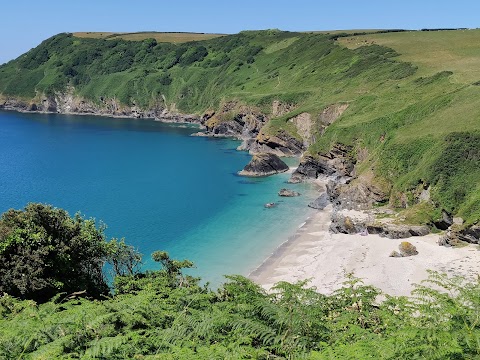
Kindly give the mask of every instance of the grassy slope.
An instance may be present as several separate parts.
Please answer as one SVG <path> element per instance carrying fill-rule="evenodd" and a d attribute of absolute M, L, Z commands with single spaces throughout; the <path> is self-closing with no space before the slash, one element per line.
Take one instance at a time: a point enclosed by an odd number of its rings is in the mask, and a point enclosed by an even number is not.
<path fill-rule="evenodd" d="M 480 194 L 478 182 L 480 175 L 480 156 L 477 151 L 480 138 L 480 86 L 476 85 L 480 53 L 473 45 L 480 40 L 480 31 L 409 32 L 378 34 L 342 38 L 336 43 L 327 34 L 290 33 L 271 30 L 259 32 L 245 32 L 204 41 L 176 45 L 155 43 L 150 40 L 131 41 L 79 38 L 62 35 L 44 42 L 40 47 L 0 68 L 0 93 L 30 98 L 35 96 L 35 91 L 47 93 L 64 88 L 70 80 L 79 95 L 97 102 L 100 97 L 114 97 L 125 103 L 147 107 L 159 102 L 163 95 L 170 106 L 174 104 L 180 111 L 201 113 L 209 108 L 218 108 L 221 103 L 228 100 L 240 101 L 268 114 L 273 100 L 278 100 L 296 107 L 291 113 L 271 120 L 263 131 L 271 134 L 283 129 L 295 134 L 295 129 L 288 119 L 302 112 L 309 112 L 315 120 L 326 106 L 337 103 L 349 103 L 349 108 L 309 150 L 313 153 L 327 150 L 336 141 L 354 145 L 356 149 L 366 149 L 369 156 L 361 166 L 361 171 L 373 168 L 377 176 L 388 180 L 393 186 L 392 200 L 398 194 L 417 187 L 420 181 L 434 185 L 433 198 L 440 206 L 464 217 L 470 224 L 480 219 Z M 192 61 L 191 52 L 203 47 L 207 53 Z M 378 44 L 384 44 L 396 50 L 397 54 Z"/>
<path fill-rule="evenodd" d="M 448 210 L 463 216 L 470 224 L 480 219 L 480 149 L 480 87 L 476 84 L 480 79 L 480 51 L 476 45 L 480 39 L 480 29 L 451 31 L 387 33 L 340 38 L 338 43 L 351 49 L 361 46 L 378 44 L 392 48 L 400 54 L 399 60 L 411 62 L 418 66 L 417 74 L 400 84 L 380 92 L 382 96 L 365 100 L 365 110 L 347 114 L 332 130 L 343 134 L 343 140 L 348 139 L 352 142 L 359 138 L 372 142 L 367 147 L 375 150 L 372 157 L 384 159 L 378 167 L 378 172 L 389 179 L 398 190 L 412 189 L 421 181 L 436 184 L 433 195 L 435 200 Z M 386 140 L 382 143 L 375 139 L 386 133 Z"/>
<path fill-rule="evenodd" d="M 383 33 L 340 38 L 339 43 L 350 48 L 355 48 L 368 44 L 376 44 L 391 47 L 401 54 L 400 59 L 404 61 L 412 62 L 419 66 L 419 76 L 428 76 L 441 71 L 450 71 L 454 73 L 451 80 L 455 82 L 466 83 L 472 83 L 480 80 L 480 47 L 478 46 L 480 37 L 480 29 L 473 30 L 439 31 L 416 31 L 393 33 Z"/>
<path fill-rule="evenodd" d="M 104 39 L 120 39 L 132 41 L 140 41 L 152 38 L 159 42 L 178 43 L 182 43 L 194 41 L 199 41 L 212 39 L 218 37 L 225 36 L 221 34 L 193 33 L 185 32 L 147 32 L 125 33 L 103 32 L 77 32 L 72 35 L 81 38 Z"/>

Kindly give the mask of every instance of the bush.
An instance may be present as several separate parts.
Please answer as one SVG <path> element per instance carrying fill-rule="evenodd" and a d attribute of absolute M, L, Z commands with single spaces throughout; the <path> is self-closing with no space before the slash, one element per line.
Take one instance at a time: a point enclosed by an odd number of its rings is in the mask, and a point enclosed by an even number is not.
<path fill-rule="evenodd" d="M 108 293 L 109 289 L 103 271 L 103 267 L 107 260 L 111 261 L 120 274 L 131 274 L 135 268 L 135 262 L 139 262 L 139 255 L 130 247 L 126 246 L 123 242 L 114 240 L 109 243 L 105 241 L 104 226 L 97 227 L 94 219 L 85 220 L 79 213 L 72 217 L 64 210 L 55 208 L 50 205 L 31 203 L 22 210 L 10 210 L 4 213 L 0 219 L 0 293 L 5 293 L 23 299 L 32 299 L 38 302 L 44 302 L 60 292 L 72 293 L 85 290 L 88 296 L 97 298 Z"/>

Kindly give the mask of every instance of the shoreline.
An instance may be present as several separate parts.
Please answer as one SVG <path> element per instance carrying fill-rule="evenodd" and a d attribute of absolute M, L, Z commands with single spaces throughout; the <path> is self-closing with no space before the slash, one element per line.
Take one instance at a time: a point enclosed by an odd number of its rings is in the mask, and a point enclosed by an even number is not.
<path fill-rule="evenodd" d="M 20 108 L 10 107 L 4 107 L 0 106 L 0 111 L 11 112 L 15 112 L 25 114 L 33 114 L 75 116 L 89 116 L 102 117 L 114 119 L 118 118 L 119 119 L 148 120 L 181 125 L 184 124 L 189 124 L 197 126 L 200 130 L 205 127 L 198 121 L 192 121 L 197 120 L 194 115 L 188 115 L 177 113 L 172 114 L 170 113 L 165 115 L 165 117 L 147 116 L 139 116 L 123 114 L 119 114 L 96 112 L 67 112 L 35 110 L 28 110 Z"/>
<path fill-rule="evenodd" d="M 419 284 L 428 277 L 428 270 L 446 273 L 451 276 L 459 275 L 472 280 L 480 273 L 480 252 L 477 245 L 469 245 L 458 248 L 448 248 L 437 244 L 440 235 L 434 234 L 404 239 L 391 239 L 374 235 L 367 236 L 329 233 L 329 229 L 332 204 L 322 210 L 318 210 L 306 220 L 288 240 L 283 243 L 255 269 L 247 277 L 268 290 L 276 283 L 280 281 L 294 282 L 310 279 L 308 286 L 316 287 L 317 291 L 327 295 L 342 287 L 346 274 L 351 273 L 365 284 L 379 288 L 385 294 L 396 296 L 410 296 L 415 284 Z M 403 241 L 411 242 L 417 249 L 419 254 L 415 256 L 399 258 L 388 257 L 393 250 L 398 250 L 398 245 Z"/>

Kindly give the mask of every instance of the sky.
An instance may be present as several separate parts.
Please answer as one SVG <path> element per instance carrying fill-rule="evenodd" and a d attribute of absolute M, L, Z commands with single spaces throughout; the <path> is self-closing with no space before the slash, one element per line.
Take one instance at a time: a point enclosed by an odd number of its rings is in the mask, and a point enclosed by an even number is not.
<path fill-rule="evenodd" d="M 82 0 L 78 1 L 62 0 L 39 1 L 35 0 L 3 0 L 0 9 L 0 64 L 15 58 L 39 44 L 42 40 L 61 32 L 92 31 L 132 32 L 141 31 L 174 31 L 220 33 L 236 33 L 242 30 L 270 29 L 275 28 L 291 31 L 300 31 L 348 29 L 387 29 L 397 28 L 408 29 L 461 27 L 472 28 L 480 27 L 480 0 L 398 0 L 394 1 L 388 0 L 262 0 L 215 0 L 138 0 L 134 1 L 118 0 Z"/>

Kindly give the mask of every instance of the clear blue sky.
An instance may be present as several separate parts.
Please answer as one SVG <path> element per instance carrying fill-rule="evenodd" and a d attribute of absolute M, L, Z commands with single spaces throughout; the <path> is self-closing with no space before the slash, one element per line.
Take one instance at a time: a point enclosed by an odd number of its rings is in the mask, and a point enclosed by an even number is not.
<path fill-rule="evenodd" d="M 6 0 L 1 3 L 0 30 L 0 63 L 13 59 L 38 44 L 44 39 L 61 32 L 90 31 L 114 31 L 123 32 L 146 31 L 180 31 L 234 33 L 244 30 L 276 28 L 293 31 L 312 30 L 401 28 L 412 29 L 444 27 L 462 27 L 475 28 L 480 27 L 480 0 L 395 0 L 287 0 L 233 0 L 216 1 L 212 0 L 138 0 L 134 1 L 118 0 L 51 0 L 47 1 L 29 0 Z"/>

